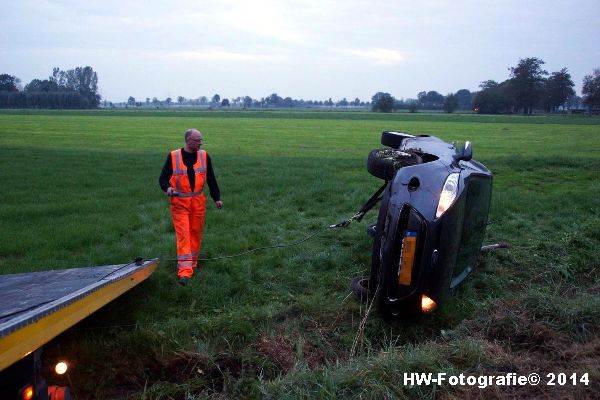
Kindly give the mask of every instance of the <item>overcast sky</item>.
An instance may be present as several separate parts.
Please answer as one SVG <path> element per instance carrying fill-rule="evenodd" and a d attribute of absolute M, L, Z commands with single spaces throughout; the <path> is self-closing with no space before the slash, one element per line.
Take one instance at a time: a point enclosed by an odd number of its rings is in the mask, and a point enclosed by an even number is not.
<path fill-rule="evenodd" d="M 154 1 L 112 0 L 100 1 L 0 0 L 0 72 L 18 76 L 24 85 L 35 78 L 46 79 L 56 65 L 64 70 L 89 65 L 98 73 L 100 94 L 108 101 L 125 101 L 130 95 L 143 102 L 146 97 L 195 98 L 217 94 L 224 98 L 248 95 L 254 98 L 265 97 L 275 92 L 281 96 L 316 100 L 369 99 L 377 91 L 389 92 L 397 98 L 416 98 L 418 91 L 433 90 L 446 94 L 464 88 L 474 91 L 483 80 L 503 81 L 520 58 L 537 57 L 546 61 L 545 67 L 550 73 L 568 67 L 580 96 L 582 78 L 600 66 L 600 0 L 555 1 L 551 0 L 495 0 L 491 1 L 401 0 L 291 0 L 202 0 Z"/>

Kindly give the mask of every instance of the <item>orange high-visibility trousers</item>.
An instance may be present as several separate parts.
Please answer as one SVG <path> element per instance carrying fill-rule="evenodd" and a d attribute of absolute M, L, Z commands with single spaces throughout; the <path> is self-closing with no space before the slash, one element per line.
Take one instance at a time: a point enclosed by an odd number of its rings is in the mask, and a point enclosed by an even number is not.
<path fill-rule="evenodd" d="M 205 220 L 206 206 L 206 198 L 204 194 L 191 197 L 171 197 L 171 213 L 176 237 L 178 277 L 183 278 L 190 278 L 193 274 L 193 270 L 197 265 L 196 259 L 198 258 L 201 246 Z"/>

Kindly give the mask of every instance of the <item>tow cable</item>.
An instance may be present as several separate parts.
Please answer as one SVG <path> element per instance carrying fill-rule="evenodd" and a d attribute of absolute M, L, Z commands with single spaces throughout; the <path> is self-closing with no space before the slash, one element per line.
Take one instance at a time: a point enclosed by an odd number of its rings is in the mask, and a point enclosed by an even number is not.
<path fill-rule="evenodd" d="M 296 242 L 288 244 L 283 244 L 254 248 L 236 254 L 207 258 L 174 259 L 166 259 L 169 261 L 180 261 L 178 262 L 189 261 L 204 262 L 213 261 L 238 257 L 262 250 L 278 248 L 285 248 L 299 245 L 311 239 L 326 230 L 338 228 L 346 228 L 354 221 L 360 222 L 366 213 L 374 207 L 382 198 L 380 196 L 387 186 L 388 182 L 386 181 L 369 199 L 361 208 L 361 209 L 350 218 L 339 223 L 326 226 L 318 230 L 314 233 Z"/>

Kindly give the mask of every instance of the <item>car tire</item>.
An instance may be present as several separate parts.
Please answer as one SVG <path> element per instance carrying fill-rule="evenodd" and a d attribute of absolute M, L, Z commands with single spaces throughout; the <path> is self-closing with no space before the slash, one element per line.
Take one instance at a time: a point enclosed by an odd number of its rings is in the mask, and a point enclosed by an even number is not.
<path fill-rule="evenodd" d="M 352 279 L 351 284 L 352 292 L 360 302 L 365 303 L 371 298 L 371 294 L 369 288 L 369 277 L 356 277 Z"/>
<path fill-rule="evenodd" d="M 378 178 L 388 181 L 392 180 L 397 170 L 403 167 L 420 164 L 423 162 L 422 158 L 416 153 L 407 151 L 403 151 L 387 148 L 375 149 L 369 153 L 367 163 L 367 169 L 370 174 Z"/>

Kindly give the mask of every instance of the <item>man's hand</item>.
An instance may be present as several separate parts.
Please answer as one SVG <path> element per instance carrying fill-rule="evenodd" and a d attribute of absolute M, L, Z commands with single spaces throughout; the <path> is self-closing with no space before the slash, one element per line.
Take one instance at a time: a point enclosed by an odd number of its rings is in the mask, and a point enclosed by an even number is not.
<path fill-rule="evenodd" d="M 217 200 L 216 202 L 215 200 L 215 204 L 218 209 L 222 209 L 223 205 L 223 202 L 221 200 Z"/>
<path fill-rule="evenodd" d="M 166 192 L 168 196 L 174 196 L 176 192 L 174 188 L 172 187 L 168 187 L 168 188 Z"/>

